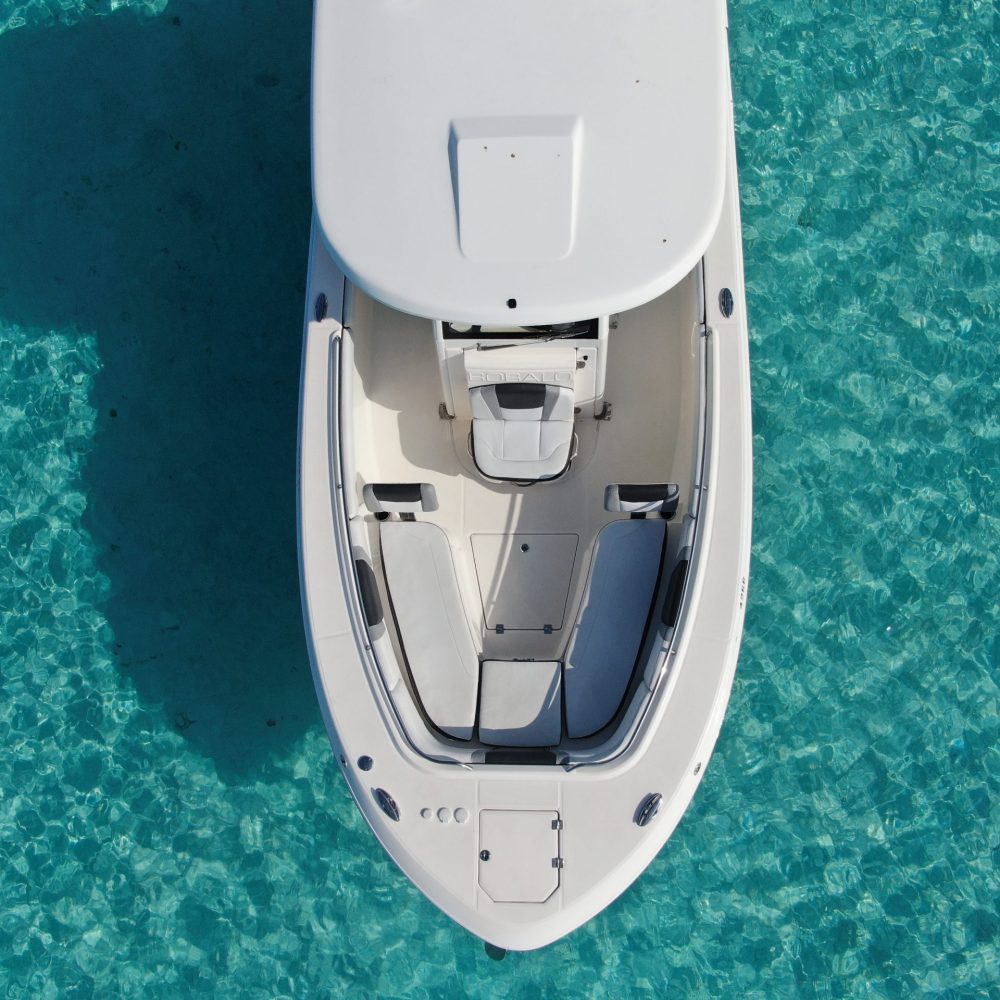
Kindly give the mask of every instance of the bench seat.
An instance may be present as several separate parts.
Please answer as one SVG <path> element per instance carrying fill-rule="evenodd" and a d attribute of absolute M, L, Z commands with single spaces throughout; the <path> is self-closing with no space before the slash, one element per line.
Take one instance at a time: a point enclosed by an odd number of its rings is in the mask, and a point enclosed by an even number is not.
<path fill-rule="evenodd" d="M 480 715 L 480 738 L 484 743 L 509 747 L 548 747 L 559 743 L 561 735 L 560 663 L 556 661 L 510 661 L 488 660 L 483 663 Z"/>
<path fill-rule="evenodd" d="M 380 526 L 382 556 L 391 603 L 410 672 L 424 710 L 434 725 L 448 735 L 464 740 L 471 739 L 475 723 L 479 678 L 479 657 L 463 607 L 449 542 L 443 530 L 436 525 L 420 521 L 383 521 Z"/>
<path fill-rule="evenodd" d="M 568 738 L 579 738 L 591 735 L 607 724 L 616 712 L 627 689 L 643 639 L 650 608 L 658 582 L 667 523 L 658 518 L 617 520 L 606 525 L 598 535 L 579 616 L 566 654 L 564 668 L 564 690 Z"/>

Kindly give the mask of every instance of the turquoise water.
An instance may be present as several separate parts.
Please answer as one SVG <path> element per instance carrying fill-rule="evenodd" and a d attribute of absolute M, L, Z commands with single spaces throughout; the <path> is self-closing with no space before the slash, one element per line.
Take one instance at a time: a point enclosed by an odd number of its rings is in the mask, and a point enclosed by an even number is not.
<path fill-rule="evenodd" d="M 293 475 L 301 303 L 309 213 L 307 122 L 309 9 L 305 2 L 0 0 L 0 761 L 0 980 L 8 997 L 750 998 L 1000 998 L 1000 640 L 998 269 L 1000 265 L 1000 12 L 996 3 L 950 0 L 823 3 L 741 0 L 730 9 L 752 332 L 757 482 L 753 579 L 744 653 L 719 747 L 688 817 L 646 875 L 599 918 L 552 948 L 496 962 L 420 896 L 384 856 L 351 804 L 322 732 L 301 632 L 295 554 Z"/>

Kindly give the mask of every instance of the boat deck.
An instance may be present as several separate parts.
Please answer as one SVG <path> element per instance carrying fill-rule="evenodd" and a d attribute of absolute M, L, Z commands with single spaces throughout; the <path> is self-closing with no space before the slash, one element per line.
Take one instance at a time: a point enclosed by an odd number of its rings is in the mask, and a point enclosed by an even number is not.
<path fill-rule="evenodd" d="M 525 486 L 488 482 L 477 473 L 469 451 L 470 421 L 438 416 L 443 394 L 431 322 L 394 311 L 358 293 L 349 319 L 354 341 L 355 379 L 353 390 L 354 474 L 358 511 L 368 521 L 372 554 L 379 554 L 378 524 L 360 501 L 364 483 L 431 483 L 437 494 L 439 509 L 417 516 L 443 529 L 450 547 L 463 608 L 483 660 L 562 661 L 580 615 L 598 535 L 607 524 L 629 516 L 604 510 L 604 492 L 608 484 L 670 482 L 680 485 L 681 503 L 675 520 L 681 521 L 691 492 L 696 444 L 699 388 L 695 280 L 691 276 L 662 297 L 620 316 L 609 337 L 605 399 L 613 405 L 611 420 L 595 420 L 586 406 L 576 420 L 577 454 L 568 473 L 556 481 Z"/>

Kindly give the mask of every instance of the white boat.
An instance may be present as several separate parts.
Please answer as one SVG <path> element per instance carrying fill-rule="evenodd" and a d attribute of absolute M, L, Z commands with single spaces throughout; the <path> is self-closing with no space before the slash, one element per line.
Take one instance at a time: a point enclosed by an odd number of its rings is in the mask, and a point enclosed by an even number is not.
<path fill-rule="evenodd" d="M 384 848 L 417 887 L 455 921 L 499 949 L 528 950 L 553 942 L 600 912 L 641 875 L 674 830 L 704 775 L 725 714 L 740 645 L 749 567 L 752 463 L 748 343 L 725 0 L 481 0 L 317 0 L 314 25 L 313 114 L 314 215 L 310 250 L 299 444 L 300 565 L 310 656 L 328 733 L 354 799 Z"/>

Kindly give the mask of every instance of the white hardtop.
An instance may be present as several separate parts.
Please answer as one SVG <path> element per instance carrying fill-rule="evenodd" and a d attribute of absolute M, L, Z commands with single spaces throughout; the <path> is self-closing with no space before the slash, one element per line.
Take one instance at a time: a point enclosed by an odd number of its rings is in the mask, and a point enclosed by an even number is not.
<path fill-rule="evenodd" d="M 650 300 L 683 279 L 705 251 L 718 225 L 722 205 L 729 106 L 725 3 L 696 0 L 317 0 L 313 77 L 313 174 L 316 211 L 326 242 L 347 276 L 379 300 L 410 314 L 465 322 L 542 324 L 614 314 Z"/>

